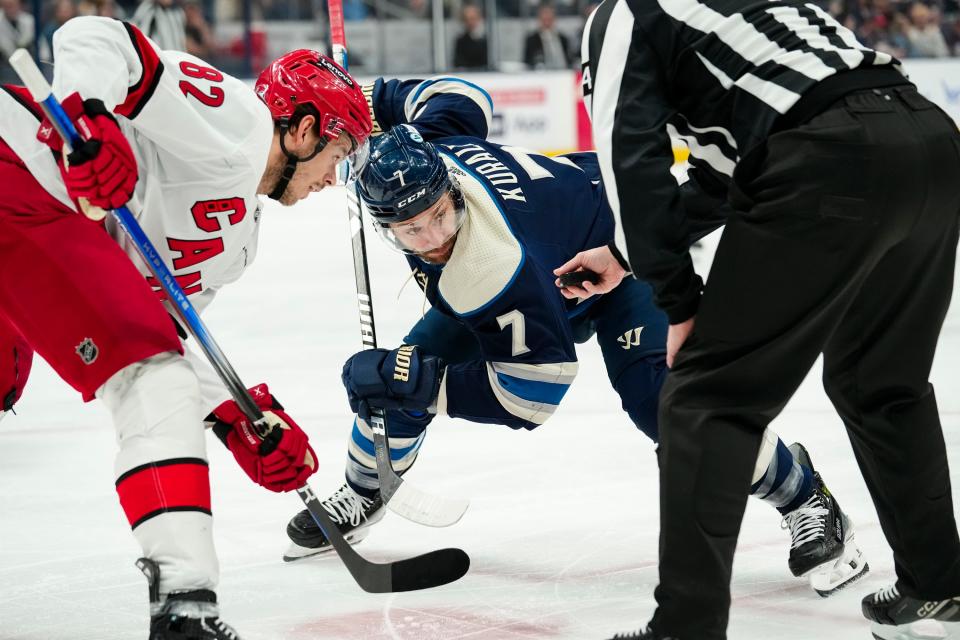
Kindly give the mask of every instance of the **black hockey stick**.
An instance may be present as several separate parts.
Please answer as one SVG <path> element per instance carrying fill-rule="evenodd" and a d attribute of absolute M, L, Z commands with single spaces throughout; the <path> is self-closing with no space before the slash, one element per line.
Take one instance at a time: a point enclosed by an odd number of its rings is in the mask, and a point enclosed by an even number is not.
<path fill-rule="evenodd" d="M 393 468 L 390 456 L 389 438 L 384 409 L 371 407 L 370 427 L 373 434 L 376 462 L 381 495 L 384 503 L 393 511 L 407 519 L 425 525 L 437 527 L 451 526 L 461 518 L 470 504 L 467 500 L 445 498 L 426 493 L 406 483 Z M 350 184 L 346 184 L 348 211 L 351 232 L 356 285 L 363 347 L 369 349 L 377 347 L 362 211 L 356 191 Z M 348 65 L 342 9 L 342 0 L 328 0 L 332 48 L 336 61 L 346 69 Z M 349 167 L 344 163 L 341 167 L 340 181 L 346 183 Z"/>
<path fill-rule="evenodd" d="M 358 554 L 330 520 L 318 499 L 309 486 L 305 485 L 297 490 L 305 505 L 360 587 L 369 593 L 384 593 L 410 591 L 435 587 L 455 581 L 467 573 L 471 559 L 463 550 L 456 548 L 445 548 L 407 559 L 382 564 L 369 561 Z"/>
<path fill-rule="evenodd" d="M 369 592 L 407 591 L 443 585 L 461 578 L 469 568 L 469 557 L 460 549 L 444 549 L 388 564 L 379 564 L 368 561 L 355 552 L 333 523 L 308 485 L 304 485 L 296 491 L 361 588 Z M 124 206 L 114 212 L 115 217 L 137 249 L 144 262 L 161 285 L 181 321 L 195 339 L 243 412 L 261 436 L 266 436 L 272 428 L 192 305 L 129 209 Z M 52 92 L 49 85 L 26 50 L 20 49 L 10 57 L 10 63 L 55 127 L 65 144 L 65 153 L 82 141 L 75 127 Z"/>

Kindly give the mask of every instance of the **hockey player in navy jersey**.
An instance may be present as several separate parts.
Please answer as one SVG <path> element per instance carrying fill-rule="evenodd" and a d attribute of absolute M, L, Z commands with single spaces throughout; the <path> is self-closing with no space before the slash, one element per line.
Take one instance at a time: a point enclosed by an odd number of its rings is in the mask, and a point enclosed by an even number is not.
<path fill-rule="evenodd" d="M 566 300 L 557 289 L 552 270 L 584 248 L 605 245 L 613 239 L 614 223 L 601 182 L 596 153 L 580 153 L 552 158 L 485 141 L 490 108 L 479 89 L 464 82 L 460 101 L 454 79 L 444 79 L 446 104 L 429 100 L 431 86 L 378 82 L 369 95 L 376 128 L 388 131 L 371 142 L 369 161 L 360 173 L 359 193 L 384 241 L 403 253 L 432 306 L 397 349 L 365 350 L 348 359 L 342 378 L 356 417 L 350 439 L 345 485 L 323 503 L 349 540 L 359 541 L 383 515 L 371 431 L 367 423 L 370 405 L 387 409 L 393 467 L 403 473 L 416 459 L 428 425 L 437 414 L 520 429 L 535 429 L 553 414 L 577 373 L 576 345 L 597 336 L 610 380 L 634 424 L 656 442 L 658 394 L 668 370 L 665 363 L 666 317 L 654 306 L 649 285 L 629 279 L 609 294 L 583 301 Z M 755 468 L 753 494 L 779 509 L 792 534 L 789 566 L 795 575 L 809 575 L 813 587 L 824 596 L 863 574 L 868 568 L 851 538 L 834 535 L 849 528 L 849 521 L 812 468 L 801 445 L 787 446 L 768 430 Z M 305 511 L 292 518 L 287 531 L 293 543 L 284 558 L 292 560 L 330 550 L 325 538 Z M 421 118 L 405 125 L 412 114 Z"/>

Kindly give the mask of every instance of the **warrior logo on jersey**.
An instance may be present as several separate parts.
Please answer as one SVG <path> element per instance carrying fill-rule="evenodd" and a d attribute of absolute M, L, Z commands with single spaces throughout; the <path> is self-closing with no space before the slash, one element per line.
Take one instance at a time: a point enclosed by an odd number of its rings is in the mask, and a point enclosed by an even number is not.
<path fill-rule="evenodd" d="M 632 347 L 639 346 L 640 344 L 640 336 L 645 326 L 641 326 L 636 328 L 628 330 L 616 340 L 621 344 L 623 349 L 628 350 Z"/>
<path fill-rule="evenodd" d="M 85 338 L 75 349 L 76 352 L 84 363 L 84 364 L 89 365 L 95 362 L 99 354 L 99 350 L 91 338 Z"/>

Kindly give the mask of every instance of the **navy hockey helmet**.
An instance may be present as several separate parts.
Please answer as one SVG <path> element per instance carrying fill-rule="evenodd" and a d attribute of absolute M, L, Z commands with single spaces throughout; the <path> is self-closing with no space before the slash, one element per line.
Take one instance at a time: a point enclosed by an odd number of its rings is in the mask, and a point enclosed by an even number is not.
<path fill-rule="evenodd" d="M 452 183 L 442 159 L 433 145 L 425 141 L 416 129 L 409 125 L 397 125 L 382 135 L 372 139 L 367 161 L 359 178 L 359 194 L 364 203 L 377 222 L 389 224 L 409 220 L 429 208 L 451 189 Z"/>
<path fill-rule="evenodd" d="M 358 177 L 358 191 L 361 199 L 371 214 L 377 232 L 391 247 L 404 253 L 417 255 L 430 262 L 443 261 L 448 255 L 466 215 L 465 203 L 457 180 L 451 175 L 434 145 L 424 140 L 414 127 L 405 124 L 394 127 L 388 132 L 371 140 L 368 159 Z M 449 200 L 441 201 L 449 193 Z"/>

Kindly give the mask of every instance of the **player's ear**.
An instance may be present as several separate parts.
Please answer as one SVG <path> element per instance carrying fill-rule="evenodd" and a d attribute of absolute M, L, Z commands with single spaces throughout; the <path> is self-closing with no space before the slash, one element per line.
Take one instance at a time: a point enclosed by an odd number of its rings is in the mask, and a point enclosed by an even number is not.
<path fill-rule="evenodd" d="M 312 148 L 315 146 L 317 137 L 316 130 L 317 120 L 312 114 L 306 114 L 300 120 L 295 128 L 290 131 L 294 138 L 293 142 L 297 148 L 304 148 L 308 147 Z"/>

